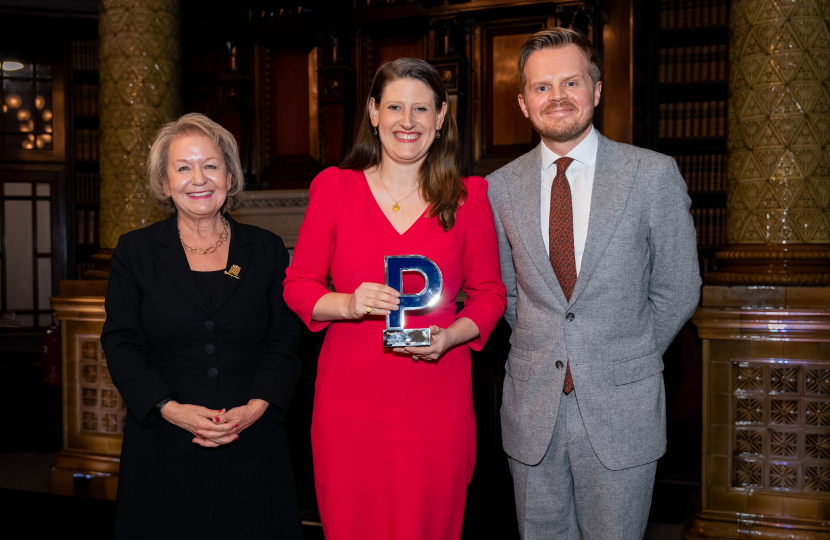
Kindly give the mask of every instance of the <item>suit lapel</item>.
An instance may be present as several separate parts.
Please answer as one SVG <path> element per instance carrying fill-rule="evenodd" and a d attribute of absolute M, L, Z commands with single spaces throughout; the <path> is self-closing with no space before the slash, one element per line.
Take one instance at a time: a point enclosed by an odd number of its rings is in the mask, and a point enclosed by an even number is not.
<path fill-rule="evenodd" d="M 253 250 L 250 244 L 243 228 L 232 219 L 230 215 L 226 215 L 229 223 L 231 232 L 228 261 L 226 267 L 226 273 L 235 265 L 241 268 L 236 279 L 228 274 L 225 275 L 226 281 L 221 289 L 220 298 L 211 312 L 218 310 L 236 291 L 242 281 L 250 270 L 250 260 Z"/>
<path fill-rule="evenodd" d="M 553 294 L 564 308 L 568 305 L 561 287 L 553 269 L 542 238 L 541 221 L 541 150 L 539 146 L 522 157 L 513 169 L 513 173 L 518 177 L 514 189 L 509 190 L 513 204 L 514 218 L 519 230 L 519 235 L 530 257 L 543 279 L 551 290 Z"/>
<path fill-rule="evenodd" d="M 588 233 L 580 270 L 571 300 L 572 304 L 585 288 L 616 230 L 626 204 L 635 173 L 639 162 L 621 152 L 619 145 L 598 133 L 597 159 L 592 190 Z"/>
<path fill-rule="evenodd" d="M 205 312 L 209 313 L 205 306 L 203 296 L 199 290 L 192 274 L 179 238 L 176 213 L 163 222 L 157 236 L 157 242 L 155 248 L 156 253 L 160 258 L 169 274 L 188 296 Z"/>

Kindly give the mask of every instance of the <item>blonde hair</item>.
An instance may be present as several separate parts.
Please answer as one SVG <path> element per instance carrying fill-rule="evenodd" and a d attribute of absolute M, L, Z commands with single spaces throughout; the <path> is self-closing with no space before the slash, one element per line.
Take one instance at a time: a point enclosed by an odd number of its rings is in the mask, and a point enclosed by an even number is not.
<path fill-rule="evenodd" d="M 232 134 L 222 126 L 200 113 L 189 113 L 172 122 L 166 124 L 160 128 L 151 147 L 146 164 L 146 173 L 150 191 L 155 198 L 158 206 L 167 213 L 174 213 L 175 207 L 172 198 L 164 194 L 164 185 L 167 180 L 169 149 L 173 140 L 183 135 L 198 135 L 208 138 L 223 155 L 226 168 L 230 176 L 230 185 L 222 211 L 236 209 L 241 202 L 241 195 L 244 188 L 244 178 L 237 143 Z"/>
<path fill-rule="evenodd" d="M 570 44 L 576 45 L 585 55 L 588 62 L 588 71 L 594 85 L 601 80 L 601 62 L 598 52 L 589 39 L 583 34 L 579 30 L 561 27 L 555 27 L 545 29 L 535 33 L 529 37 L 521 47 L 518 67 L 520 78 L 520 92 L 524 95 L 526 80 L 524 70 L 526 64 L 531 54 L 537 51 L 564 47 Z"/>

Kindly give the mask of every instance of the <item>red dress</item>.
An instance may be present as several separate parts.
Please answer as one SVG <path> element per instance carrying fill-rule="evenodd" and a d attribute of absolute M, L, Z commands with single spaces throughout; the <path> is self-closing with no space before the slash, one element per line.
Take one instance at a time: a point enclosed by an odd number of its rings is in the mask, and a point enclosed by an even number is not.
<path fill-rule="evenodd" d="M 399 234 L 378 206 L 363 172 L 329 168 L 316 177 L 310 189 L 310 202 L 284 285 L 285 301 L 314 332 L 330 324 L 311 320 L 312 308 L 325 293 L 329 272 L 337 291 L 351 293 L 363 282 L 384 283 L 384 256 L 416 254 L 430 257 L 442 271 L 444 286 L 440 302 L 431 312 L 407 311 L 406 328 L 425 328 L 432 324 L 447 328 L 456 318 L 467 317 L 477 324 L 481 338 L 449 350 L 437 363 L 416 362 L 381 346 L 385 316 L 331 322 L 319 358 L 312 426 L 312 442 L 316 491 L 326 540 L 433 540 L 460 539 L 467 489 L 473 473 L 476 450 L 471 378 L 470 348 L 480 350 L 506 308 L 505 287 L 501 281 L 497 243 L 486 180 L 477 176 L 465 179 L 469 197 L 458 210 L 455 226 L 445 233 L 436 218 L 426 218 L 426 212 L 403 234 Z M 404 294 L 422 291 L 425 282 L 419 274 L 404 273 Z M 456 314 L 456 295 L 462 287 L 468 295 L 464 308 Z"/>

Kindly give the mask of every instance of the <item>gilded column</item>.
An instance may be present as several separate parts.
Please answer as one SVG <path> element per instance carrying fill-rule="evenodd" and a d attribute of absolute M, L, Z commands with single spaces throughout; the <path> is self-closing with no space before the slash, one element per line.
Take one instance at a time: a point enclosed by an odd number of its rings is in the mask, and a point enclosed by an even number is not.
<path fill-rule="evenodd" d="M 825 0 L 733 0 L 731 4 L 729 49 L 730 53 L 727 228 L 728 250 L 716 255 L 726 267 L 710 276 L 709 283 L 717 284 L 772 285 L 830 285 L 830 150 L 827 146 L 830 135 L 830 97 L 827 84 L 830 67 L 830 36 L 826 22 L 830 16 L 830 4 Z"/>
<path fill-rule="evenodd" d="M 181 96 L 181 75 L 180 12 L 178 0 L 101 0 L 99 6 L 101 112 L 100 116 L 101 152 L 100 237 L 102 250 L 94 256 L 101 265 L 86 274 L 87 281 L 63 281 L 59 295 L 52 297 L 52 306 L 61 325 L 63 365 L 63 448 L 56 458 L 50 474 L 50 491 L 57 494 L 114 499 L 117 489 L 121 444 L 127 409 L 111 379 L 100 343 L 100 335 L 105 319 L 104 296 L 110 256 L 121 234 L 163 218 L 147 189 L 144 167 L 151 143 L 159 127 L 179 115 Z"/>
<path fill-rule="evenodd" d="M 731 0 L 728 160 L 727 249 L 715 255 L 725 266 L 708 276 L 701 303 L 693 318 L 702 346 L 702 454 L 701 491 L 696 511 L 688 514 L 684 539 L 776 539 L 827 540 L 830 536 L 830 287 L 830 146 L 830 96 L 827 83 L 830 72 L 830 0 Z"/>
<path fill-rule="evenodd" d="M 101 113 L 100 118 L 101 153 L 100 168 L 101 184 L 100 235 L 103 258 L 107 258 L 123 233 L 148 225 L 162 218 L 147 188 L 144 166 L 153 138 L 160 127 L 178 116 L 181 108 L 182 52 L 180 38 L 180 6 L 178 0 L 100 0 L 99 8 Z"/>

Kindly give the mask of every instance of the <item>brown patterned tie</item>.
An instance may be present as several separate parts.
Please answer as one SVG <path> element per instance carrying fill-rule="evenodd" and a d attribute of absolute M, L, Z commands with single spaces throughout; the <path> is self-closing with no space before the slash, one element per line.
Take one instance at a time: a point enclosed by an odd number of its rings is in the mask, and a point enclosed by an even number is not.
<path fill-rule="evenodd" d="M 549 227 L 549 253 L 551 264 L 566 298 L 569 302 L 577 279 L 574 249 L 573 213 L 571 189 L 566 176 L 566 170 L 574 160 L 567 157 L 562 157 L 555 161 L 557 171 L 551 187 Z M 574 388 L 570 367 L 568 361 L 563 390 L 565 394 L 569 394 Z"/>

